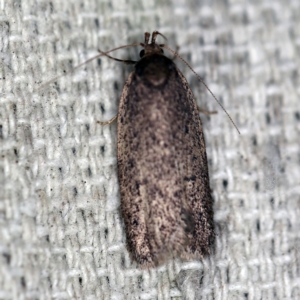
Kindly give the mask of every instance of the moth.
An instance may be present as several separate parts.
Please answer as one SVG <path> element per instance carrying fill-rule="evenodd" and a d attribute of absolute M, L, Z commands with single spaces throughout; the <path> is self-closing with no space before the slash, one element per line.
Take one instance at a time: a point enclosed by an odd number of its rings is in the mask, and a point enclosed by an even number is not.
<path fill-rule="evenodd" d="M 135 63 L 134 69 L 127 79 L 122 92 L 117 116 L 118 126 L 117 159 L 121 201 L 121 211 L 125 226 L 127 242 L 127 246 L 131 259 L 139 264 L 141 268 L 150 268 L 165 262 L 171 257 L 178 256 L 184 259 L 202 258 L 209 253 L 215 238 L 212 201 L 210 190 L 205 141 L 199 113 L 194 96 L 187 81 L 173 61 L 164 55 L 163 48 L 170 50 L 167 46 L 157 44 L 156 39 L 160 32 L 154 31 L 150 42 L 150 33 L 145 32 L 145 42 L 139 44 L 144 48 L 140 53 L 141 58 L 138 62 L 124 61 L 128 63 Z M 98 50 L 103 54 L 111 58 L 108 54 Z"/>

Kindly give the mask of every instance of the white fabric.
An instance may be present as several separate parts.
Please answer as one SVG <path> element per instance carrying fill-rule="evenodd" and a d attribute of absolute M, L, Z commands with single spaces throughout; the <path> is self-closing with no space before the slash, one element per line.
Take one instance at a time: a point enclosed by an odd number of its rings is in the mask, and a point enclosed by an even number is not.
<path fill-rule="evenodd" d="M 300 137 L 299 70 L 300 4 L 299 0 L 249 1 L 122 1 L 118 0 L 106 1 L 15 1 L 0 1 L 0 73 L 0 299 L 172 299 L 300 299 Z M 209 161 L 211 188 L 213 192 L 217 236 L 215 253 L 202 261 L 186 262 L 175 260 L 164 266 L 143 272 L 130 262 L 125 246 L 125 234 L 120 214 L 116 159 L 116 124 L 101 126 L 95 120 L 106 121 L 115 115 L 122 86 L 132 67 L 104 58 L 93 62 L 41 89 L 35 90 L 44 83 L 97 53 L 97 49 L 107 50 L 130 43 L 143 42 L 145 32 L 157 29 L 169 38 L 168 45 L 174 48 L 179 45 L 179 52 L 201 76 L 222 103 L 241 132 L 240 136 L 226 115 L 189 69 L 176 58 L 176 62 L 189 81 L 200 106 L 210 110 L 218 110 L 218 114 L 209 117 L 202 115 Z M 140 48 L 112 52 L 113 57 L 137 59 Z"/>

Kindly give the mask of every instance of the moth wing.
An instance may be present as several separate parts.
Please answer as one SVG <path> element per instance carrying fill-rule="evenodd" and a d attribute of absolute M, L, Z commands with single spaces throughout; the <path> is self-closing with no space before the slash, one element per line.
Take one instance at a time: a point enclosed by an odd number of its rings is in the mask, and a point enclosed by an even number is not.
<path fill-rule="evenodd" d="M 210 194 L 205 145 L 201 122 L 193 94 L 186 80 L 176 66 L 172 63 L 174 70 L 169 77 L 168 84 L 161 88 L 150 87 L 140 82 L 138 77 L 132 72 L 125 84 L 120 102 L 118 120 L 118 171 L 120 187 L 122 215 L 124 219 L 127 238 L 127 246 L 132 258 L 144 267 L 149 267 L 163 262 L 170 253 L 179 254 L 184 258 L 201 257 L 207 253 L 214 236 L 212 213 L 212 203 Z"/>
<path fill-rule="evenodd" d="M 186 192 L 188 201 L 193 213 L 193 217 L 194 229 L 192 233 L 189 233 L 189 243 L 180 257 L 189 259 L 194 258 L 201 258 L 209 253 L 214 242 L 215 237 L 213 217 L 213 206 L 209 183 L 209 179 L 205 141 L 202 125 L 194 95 L 193 94 L 183 74 L 177 69 L 178 75 L 180 76 L 186 96 L 185 98 L 188 103 L 190 108 L 189 131 L 189 138 L 185 139 L 189 141 L 187 152 L 189 153 L 186 158 L 188 167 L 186 176 L 187 180 L 186 185 Z"/>
<path fill-rule="evenodd" d="M 140 192 L 140 187 L 141 183 L 139 171 L 136 168 L 136 149 L 132 149 L 131 141 L 132 137 L 131 123 L 129 111 L 131 106 L 130 95 L 129 95 L 134 75 L 133 71 L 127 79 L 123 88 L 119 106 L 118 117 L 118 172 L 121 200 L 121 211 L 125 226 L 127 242 L 127 247 L 132 260 L 137 261 L 143 268 L 147 268 L 155 266 L 150 247 L 146 221 L 147 216 L 144 208 L 145 202 Z"/>

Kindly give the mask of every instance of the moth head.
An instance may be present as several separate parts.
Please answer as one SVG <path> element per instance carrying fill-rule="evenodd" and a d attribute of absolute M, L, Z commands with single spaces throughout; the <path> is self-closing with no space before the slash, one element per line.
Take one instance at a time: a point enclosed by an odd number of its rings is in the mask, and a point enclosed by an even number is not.
<path fill-rule="evenodd" d="M 149 44 L 150 37 L 150 33 L 148 32 L 145 33 L 145 43 L 140 45 L 144 47 L 144 49 L 140 51 L 140 55 L 141 59 L 142 57 L 154 54 L 158 54 L 163 55 L 164 53 L 163 49 L 161 48 L 165 45 L 161 44 L 157 44 L 156 41 L 157 34 L 163 37 L 166 41 L 166 37 L 157 31 L 154 31 L 152 34 L 151 42 Z"/>

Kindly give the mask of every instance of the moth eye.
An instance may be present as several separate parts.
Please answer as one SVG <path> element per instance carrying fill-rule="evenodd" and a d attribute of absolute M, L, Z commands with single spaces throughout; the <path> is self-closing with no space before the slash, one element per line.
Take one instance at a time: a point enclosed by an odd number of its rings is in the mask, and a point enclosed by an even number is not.
<path fill-rule="evenodd" d="M 164 50 L 162 49 L 160 49 L 162 54 L 164 54 Z"/>
<path fill-rule="evenodd" d="M 143 57 L 145 53 L 144 49 L 142 50 L 141 50 L 139 54 L 140 58 L 142 58 Z"/>

